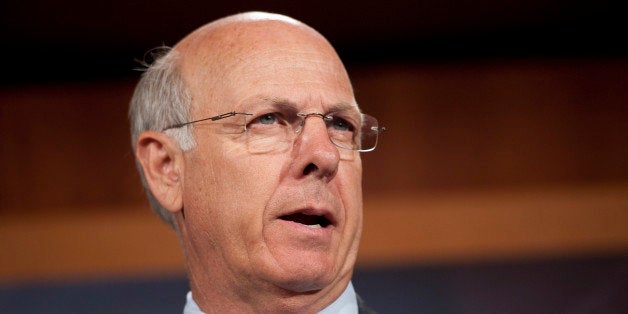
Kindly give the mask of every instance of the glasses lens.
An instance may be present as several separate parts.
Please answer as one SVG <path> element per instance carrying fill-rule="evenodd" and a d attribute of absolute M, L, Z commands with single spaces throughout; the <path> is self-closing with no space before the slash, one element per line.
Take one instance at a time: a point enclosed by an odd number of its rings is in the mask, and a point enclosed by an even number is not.
<path fill-rule="evenodd" d="M 377 119 L 369 115 L 363 114 L 363 124 L 361 129 L 360 138 L 360 146 L 359 151 L 365 152 L 374 150 L 377 144 L 379 132 L 380 132 Z"/>
<path fill-rule="evenodd" d="M 292 148 L 295 139 L 301 131 L 304 124 L 303 117 L 280 114 L 268 114 L 257 117 L 253 116 L 248 122 L 246 129 L 247 147 L 250 153 L 260 154 L 267 153 L 279 153 L 284 152 Z M 353 151 L 366 152 L 375 149 L 379 131 L 377 120 L 373 117 L 365 114 L 359 115 L 335 113 L 328 115 L 320 115 L 325 121 L 329 138 L 332 143 L 346 152 Z"/>
<path fill-rule="evenodd" d="M 328 130 L 331 141 L 337 146 L 344 149 L 358 151 L 362 152 L 371 151 L 376 147 L 379 132 L 378 123 L 374 117 L 362 113 L 361 126 L 354 126 L 349 122 L 341 118 L 334 116 L 334 119 L 328 123 Z"/>
<path fill-rule="evenodd" d="M 279 153 L 291 148 L 294 136 L 291 125 L 284 115 L 272 113 L 257 116 L 253 116 L 247 124 L 247 132 L 246 143 L 248 151 L 255 154 L 270 153 Z"/>
<path fill-rule="evenodd" d="M 246 126 L 247 120 L 247 116 L 244 114 L 236 114 L 235 116 L 225 119 L 224 123 L 222 123 L 222 132 L 230 134 L 239 134 L 244 132 Z"/>

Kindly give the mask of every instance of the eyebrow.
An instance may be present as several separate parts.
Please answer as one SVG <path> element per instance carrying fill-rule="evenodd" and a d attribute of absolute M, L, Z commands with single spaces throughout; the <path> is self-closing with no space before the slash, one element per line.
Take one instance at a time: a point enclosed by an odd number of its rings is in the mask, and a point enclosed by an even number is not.
<path fill-rule="evenodd" d="M 253 106 L 261 104 L 268 104 L 278 109 L 294 111 L 295 112 L 299 112 L 298 106 L 295 102 L 285 98 L 257 96 L 254 101 L 247 102 L 244 106 L 245 110 L 251 110 Z M 338 102 L 340 103 L 331 104 L 324 113 L 332 113 L 342 111 L 347 111 L 351 110 L 356 112 L 357 114 L 361 114 L 361 112 L 357 106 L 357 105 L 345 102 Z"/>
<path fill-rule="evenodd" d="M 357 106 L 353 104 L 342 102 L 341 103 L 333 104 L 330 108 L 329 112 L 348 111 L 352 110 L 356 112 L 357 113 L 361 113 L 361 112 Z"/>

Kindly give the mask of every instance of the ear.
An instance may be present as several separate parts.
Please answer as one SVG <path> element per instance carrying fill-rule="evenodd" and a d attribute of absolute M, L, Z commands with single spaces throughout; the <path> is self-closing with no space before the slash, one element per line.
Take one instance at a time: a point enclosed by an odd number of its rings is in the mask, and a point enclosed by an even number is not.
<path fill-rule="evenodd" d="M 140 134 L 137 141 L 136 150 L 136 156 L 143 170 L 146 181 L 150 190 L 155 197 L 164 208 L 173 213 L 179 212 L 183 207 L 182 194 L 183 174 L 182 176 L 184 166 L 183 153 L 176 142 L 166 134 L 152 131 L 145 131 Z"/>

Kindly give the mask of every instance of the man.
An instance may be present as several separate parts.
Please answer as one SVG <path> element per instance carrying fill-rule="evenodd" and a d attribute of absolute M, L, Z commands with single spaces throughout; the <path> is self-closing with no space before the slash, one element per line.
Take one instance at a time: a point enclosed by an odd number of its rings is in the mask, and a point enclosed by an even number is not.
<path fill-rule="evenodd" d="M 139 169 L 153 209 L 175 229 L 182 245 L 191 288 L 184 313 L 202 313 L 288 312 L 295 313 L 357 313 L 359 303 L 350 281 L 358 248 L 362 224 L 361 165 L 360 152 L 374 149 L 380 130 L 375 119 L 359 112 L 347 73 L 331 45 L 313 29 L 289 17 L 259 12 L 251 12 L 224 18 L 201 27 L 186 37 L 151 66 L 143 76 L 132 99 L 130 113 L 132 137 Z"/>

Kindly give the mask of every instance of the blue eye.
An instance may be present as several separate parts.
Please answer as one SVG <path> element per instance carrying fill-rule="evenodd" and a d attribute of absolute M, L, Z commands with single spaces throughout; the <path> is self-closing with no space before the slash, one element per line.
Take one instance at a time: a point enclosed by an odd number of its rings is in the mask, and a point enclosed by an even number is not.
<path fill-rule="evenodd" d="M 276 115 L 272 113 L 268 113 L 260 116 L 253 121 L 254 122 L 259 122 L 260 124 L 271 125 L 269 124 L 274 124 L 278 122 L 278 119 Z"/>
<path fill-rule="evenodd" d="M 330 128 L 331 126 L 334 130 L 341 131 L 353 131 L 354 129 L 353 125 L 344 119 L 337 117 L 333 117 L 333 119 L 330 123 Z"/>

